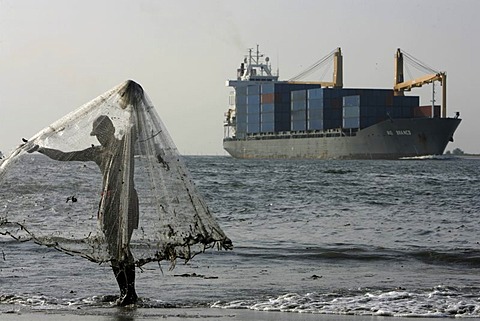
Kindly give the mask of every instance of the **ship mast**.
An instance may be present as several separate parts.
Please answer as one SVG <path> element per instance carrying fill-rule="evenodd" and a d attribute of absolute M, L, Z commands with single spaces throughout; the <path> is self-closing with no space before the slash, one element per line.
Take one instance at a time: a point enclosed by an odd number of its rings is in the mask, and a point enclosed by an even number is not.
<path fill-rule="evenodd" d="M 248 56 L 244 60 L 241 64 L 239 69 L 237 69 L 237 81 L 278 81 L 278 75 L 273 75 L 272 71 L 269 57 L 265 57 L 264 61 L 262 62 L 264 55 L 260 53 L 259 49 L 259 45 L 257 45 L 256 52 L 253 52 L 253 48 L 249 48 Z"/>
<path fill-rule="evenodd" d="M 418 60 L 402 51 L 398 47 L 395 57 L 395 65 L 394 88 L 394 96 L 403 96 L 405 91 L 409 91 L 415 87 L 420 87 L 426 84 L 432 83 L 435 81 L 440 81 L 442 88 L 442 117 L 445 118 L 447 117 L 446 88 L 446 72 L 442 72 L 436 71 L 422 63 Z M 432 73 L 409 81 L 404 81 L 404 75 L 403 71 L 404 63 L 404 54 L 410 61 L 418 67 L 420 67 L 425 70 L 427 70 Z"/>
<path fill-rule="evenodd" d="M 327 55 L 297 75 L 289 79 L 288 82 L 292 84 L 317 84 L 323 87 L 343 88 L 343 58 L 340 46 Z M 331 61 L 333 59 L 333 76 L 332 81 L 303 81 L 299 80 L 310 74 L 314 71 L 323 67 Z"/>

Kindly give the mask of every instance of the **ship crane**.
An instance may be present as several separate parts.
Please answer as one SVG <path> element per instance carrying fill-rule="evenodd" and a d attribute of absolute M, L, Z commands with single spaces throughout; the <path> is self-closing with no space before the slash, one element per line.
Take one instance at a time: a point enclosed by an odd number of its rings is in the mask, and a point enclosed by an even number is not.
<path fill-rule="evenodd" d="M 402 52 L 398 47 L 395 57 L 395 67 L 394 90 L 394 96 L 403 96 L 405 91 L 410 91 L 413 87 L 418 87 L 438 81 L 441 83 L 442 89 L 442 116 L 443 118 L 447 117 L 446 108 L 446 73 L 436 71 L 428 67 L 404 52 Z M 404 81 L 404 71 L 403 67 L 404 59 L 404 54 L 409 60 L 418 66 L 433 73 L 417 78 L 412 80 Z"/>
<path fill-rule="evenodd" d="M 311 66 L 297 75 L 289 79 L 287 83 L 296 84 L 316 84 L 324 87 L 343 88 L 343 58 L 340 47 L 338 47 L 328 55 L 322 58 Z M 302 78 L 313 72 L 315 70 L 320 68 L 333 59 L 334 68 L 333 73 L 333 80 L 329 82 L 327 81 L 298 81 Z"/>

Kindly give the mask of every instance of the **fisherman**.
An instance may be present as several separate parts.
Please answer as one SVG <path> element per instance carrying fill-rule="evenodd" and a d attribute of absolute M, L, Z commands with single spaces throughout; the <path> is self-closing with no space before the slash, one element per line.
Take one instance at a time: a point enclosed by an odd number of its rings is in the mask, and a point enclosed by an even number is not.
<path fill-rule="evenodd" d="M 93 146 L 81 151 L 63 152 L 59 150 L 35 146 L 28 152 L 36 151 L 58 161 L 93 161 L 99 166 L 103 177 L 103 190 L 99 206 L 98 218 L 104 234 L 111 260 L 112 269 L 120 289 L 120 297 L 116 304 L 123 306 L 135 304 L 138 298 L 135 289 L 135 268 L 134 259 L 129 246 L 133 230 L 138 228 L 139 213 L 138 196 L 133 184 L 133 151 L 124 151 L 125 139 L 133 139 L 125 136 L 120 140 L 115 137 L 115 128 L 110 118 L 104 114 L 94 120 L 91 136 L 95 136 L 101 145 Z M 126 194 L 128 197 L 128 228 L 127 242 L 125 245 L 120 224 L 120 217 L 121 203 Z M 125 187 L 123 174 L 128 164 L 130 169 L 128 181 L 132 183 Z M 124 155 L 128 155 L 126 160 Z"/>

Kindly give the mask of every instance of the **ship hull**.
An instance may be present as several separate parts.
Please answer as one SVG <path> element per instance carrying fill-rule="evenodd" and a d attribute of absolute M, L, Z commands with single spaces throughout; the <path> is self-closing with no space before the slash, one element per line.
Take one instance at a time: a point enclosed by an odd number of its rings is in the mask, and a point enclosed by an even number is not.
<path fill-rule="evenodd" d="M 279 135 L 275 137 L 263 136 L 254 136 L 246 140 L 225 139 L 223 143 L 224 149 L 232 156 L 236 158 L 249 158 L 312 159 L 396 159 L 408 157 L 443 154 L 448 143 L 451 139 L 461 120 L 456 118 L 413 118 L 409 119 L 401 119 L 387 120 L 358 131 L 354 136 L 348 136 L 341 132 L 316 134 L 324 137 L 304 137 L 292 135 Z"/>

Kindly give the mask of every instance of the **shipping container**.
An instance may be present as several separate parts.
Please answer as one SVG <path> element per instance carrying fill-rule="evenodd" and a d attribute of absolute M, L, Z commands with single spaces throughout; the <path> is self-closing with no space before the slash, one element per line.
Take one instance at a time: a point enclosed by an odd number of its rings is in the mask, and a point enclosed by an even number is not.
<path fill-rule="evenodd" d="M 247 122 L 247 115 L 245 112 L 244 114 L 240 113 L 241 114 L 237 113 L 236 114 L 236 123 L 239 124 L 239 123 L 244 124 Z"/>
<path fill-rule="evenodd" d="M 319 88 L 315 89 L 311 89 L 307 91 L 307 99 L 310 100 L 314 99 L 323 100 L 323 88 Z"/>
<path fill-rule="evenodd" d="M 262 113 L 260 116 L 260 122 L 263 123 L 270 123 L 268 122 L 274 123 L 275 119 L 275 114 L 273 113 Z"/>
<path fill-rule="evenodd" d="M 294 111 L 302 110 L 306 110 L 307 108 L 307 101 L 305 100 L 299 100 L 297 101 L 292 101 L 291 106 L 292 113 Z"/>
<path fill-rule="evenodd" d="M 273 83 L 263 83 L 265 84 L 261 84 L 261 94 L 273 94 L 275 91 L 275 84 Z"/>
<path fill-rule="evenodd" d="M 275 106 L 272 102 L 272 104 L 261 104 L 260 107 L 261 113 L 274 113 L 275 111 Z"/>
<path fill-rule="evenodd" d="M 247 88 L 247 96 L 255 95 L 259 96 L 260 94 L 260 85 L 248 85 Z"/>
<path fill-rule="evenodd" d="M 265 93 L 261 95 L 261 103 L 264 104 L 271 104 L 275 103 L 275 94 L 273 93 Z"/>
<path fill-rule="evenodd" d="M 324 103 L 323 99 L 312 98 L 307 100 L 307 109 L 323 109 Z"/>
<path fill-rule="evenodd" d="M 343 122 L 342 127 L 346 129 L 351 129 L 360 128 L 360 118 L 358 117 L 350 117 L 348 118 L 343 118 Z"/>
<path fill-rule="evenodd" d="M 238 134 L 240 132 L 242 133 L 246 133 L 247 127 L 246 120 L 246 118 L 244 122 L 237 122 L 236 126 L 236 130 Z"/>
<path fill-rule="evenodd" d="M 347 107 L 349 106 L 344 106 L 343 109 L 343 118 L 350 118 L 354 117 L 359 118 L 360 116 L 360 106 L 355 106 Z"/>
<path fill-rule="evenodd" d="M 343 107 L 359 107 L 360 105 L 360 95 L 357 95 L 353 96 L 343 96 Z"/>
<path fill-rule="evenodd" d="M 296 91 L 292 91 L 291 94 L 291 98 L 292 102 L 295 101 L 306 101 L 307 97 L 307 91 L 305 90 L 300 90 Z"/>
<path fill-rule="evenodd" d="M 237 95 L 235 98 L 235 104 L 236 106 L 241 105 L 246 105 L 247 103 L 247 96 L 245 95 Z"/>
<path fill-rule="evenodd" d="M 307 130 L 323 130 L 324 128 L 323 124 L 323 120 L 321 119 L 311 119 L 307 120 Z"/>
<path fill-rule="evenodd" d="M 426 105 L 428 106 L 417 106 L 413 108 L 414 117 L 417 118 L 431 118 L 432 116 L 432 111 L 433 113 L 433 117 L 437 118 L 440 117 L 440 107 L 439 105 L 435 105 L 433 109 L 431 105 Z"/>
<path fill-rule="evenodd" d="M 236 105 L 236 113 L 237 115 L 241 114 L 245 114 L 246 116 L 247 112 L 247 105 L 245 104 L 241 104 L 243 105 Z"/>
<path fill-rule="evenodd" d="M 251 95 L 247 96 L 247 105 L 259 105 L 260 103 L 260 95 Z"/>
<path fill-rule="evenodd" d="M 417 117 L 424 117 L 427 113 L 426 108 L 413 108 L 418 106 L 419 96 L 393 96 L 393 90 L 387 89 L 365 89 L 321 88 L 317 85 L 294 84 L 284 83 L 267 83 L 269 84 L 253 85 L 237 89 L 236 94 L 237 114 L 248 114 L 248 132 L 252 133 L 257 126 L 261 132 L 282 131 L 295 130 L 293 131 L 330 129 L 339 128 L 364 128 L 386 119 Z"/>
<path fill-rule="evenodd" d="M 247 106 L 247 114 L 260 114 L 260 104 L 250 104 L 248 105 Z"/>
<path fill-rule="evenodd" d="M 298 121 L 292 121 L 291 126 L 291 130 L 294 131 L 305 131 L 307 128 L 305 119 L 304 121 L 300 121 L 296 120 Z"/>
<path fill-rule="evenodd" d="M 247 94 L 247 86 L 244 86 L 240 87 L 236 87 L 235 90 L 235 95 L 238 96 L 246 96 Z"/>
<path fill-rule="evenodd" d="M 291 112 L 291 117 L 292 121 L 298 121 L 296 120 L 306 121 L 307 117 L 307 113 L 306 110 L 295 110 Z"/>
<path fill-rule="evenodd" d="M 274 122 L 262 122 L 260 125 L 260 131 L 263 133 L 275 132 L 275 129 Z"/>

